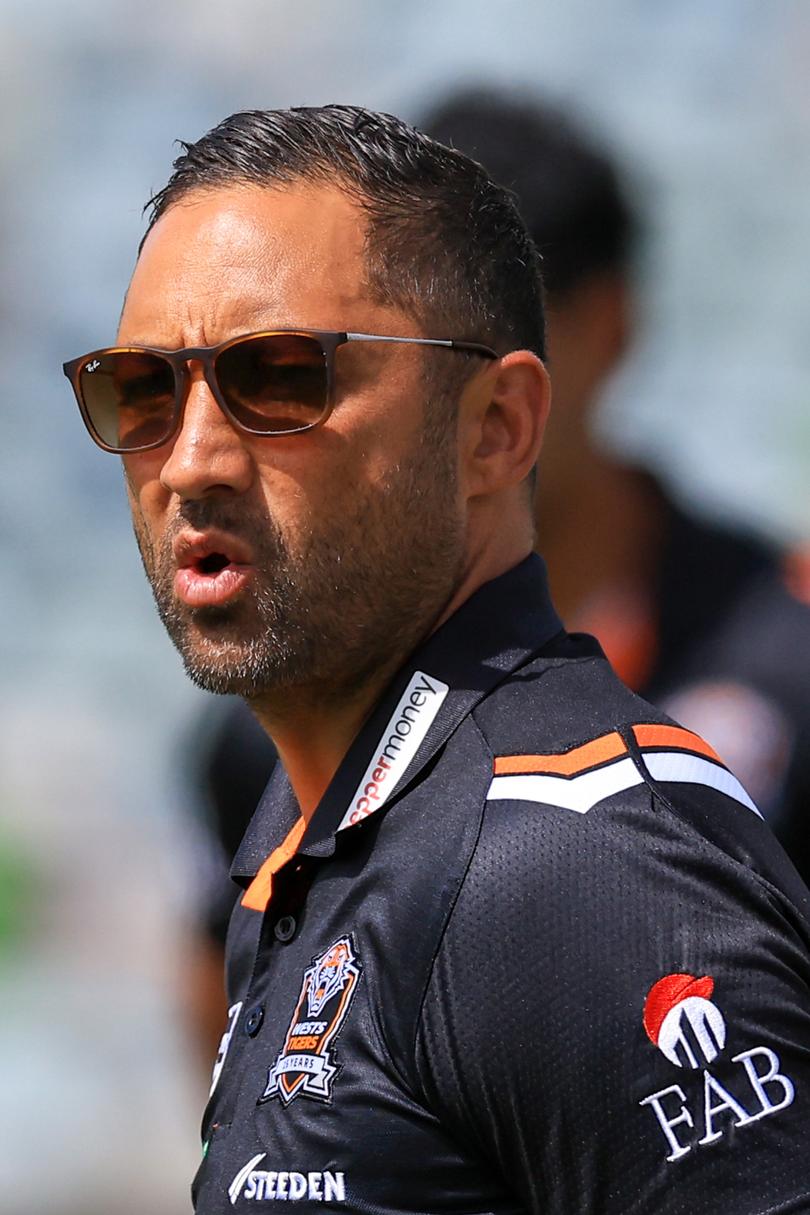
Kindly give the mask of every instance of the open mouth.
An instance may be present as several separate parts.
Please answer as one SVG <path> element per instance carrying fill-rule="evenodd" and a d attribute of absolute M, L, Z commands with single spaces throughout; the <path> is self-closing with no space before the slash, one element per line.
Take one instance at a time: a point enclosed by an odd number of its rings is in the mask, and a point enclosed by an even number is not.
<path fill-rule="evenodd" d="M 203 575 L 215 576 L 232 563 L 229 558 L 223 553 L 214 552 L 202 557 L 195 565 L 196 570 Z"/>
<path fill-rule="evenodd" d="M 245 589 L 253 574 L 251 549 L 236 538 L 225 535 L 218 536 L 212 531 L 207 534 L 188 532 L 178 537 L 173 546 L 177 568 L 175 578 L 175 592 L 182 601 L 193 607 L 223 606 L 235 600 Z"/>

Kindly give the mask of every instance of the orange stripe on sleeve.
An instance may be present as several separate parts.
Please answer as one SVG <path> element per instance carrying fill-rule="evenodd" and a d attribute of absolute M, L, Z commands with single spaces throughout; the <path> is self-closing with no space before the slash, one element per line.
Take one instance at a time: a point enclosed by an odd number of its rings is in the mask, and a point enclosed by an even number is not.
<path fill-rule="evenodd" d="M 303 837 L 307 822 L 301 817 L 291 829 L 285 839 L 265 860 L 240 901 L 243 907 L 264 913 L 272 897 L 272 884 L 273 876 L 294 856 Z"/>
<path fill-rule="evenodd" d="M 531 755 L 519 755 L 496 757 L 494 761 L 494 775 L 519 774 L 554 774 L 564 776 L 572 776 L 626 754 L 627 748 L 619 733 L 615 731 L 561 754 Z"/>
<path fill-rule="evenodd" d="M 690 751 L 703 755 L 721 764 L 723 762 L 714 750 L 699 736 L 683 728 L 654 724 L 634 725 L 633 732 L 637 742 L 641 748 L 666 747 Z"/>

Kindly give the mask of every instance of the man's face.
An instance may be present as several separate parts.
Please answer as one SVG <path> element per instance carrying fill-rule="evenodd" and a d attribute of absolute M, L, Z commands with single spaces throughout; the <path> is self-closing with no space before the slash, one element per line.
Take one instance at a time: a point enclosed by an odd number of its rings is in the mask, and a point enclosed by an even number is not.
<path fill-rule="evenodd" d="M 457 444 L 453 402 L 427 398 L 425 358 L 454 359 L 453 353 L 391 344 L 352 343 L 337 349 L 333 412 L 325 424 L 303 434 L 265 438 L 238 433 L 221 412 L 194 363 L 180 433 L 159 449 L 123 458 L 137 540 L 162 618 L 193 680 L 209 690 L 257 696 L 292 686 L 340 696 L 403 659 L 439 617 L 459 579 L 464 557 L 464 520 L 457 488 Z M 298 184 L 280 190 L 246 186 L 197 193 L 168 209 L 148 237 L 135 271 L 120 324 L 118 343 L 171 348 L 216 344 L 240 334 L 275 328 L 307 328 L 418 335 L 413 319 L 371 300 L 365 284 L 363 212 L 338 189 Z"/>

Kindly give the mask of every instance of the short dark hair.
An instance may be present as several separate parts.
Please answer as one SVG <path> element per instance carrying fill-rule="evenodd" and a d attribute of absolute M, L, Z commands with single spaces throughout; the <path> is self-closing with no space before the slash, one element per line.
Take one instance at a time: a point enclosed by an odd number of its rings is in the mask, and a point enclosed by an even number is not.
<path fill-rule="evenodd" d="M 432 336 L 481 341 L 502 353 L 522 347 L 544 356 L 542 293 L 536 251 L 509 192 L 493 182 L 480 165 L 392 116 L 352 106 L 330 105 L 269 111 L 247 111 L 231 115 L 195 143 L 184 143 L 168 183 L 146 205 L 151 210 L 148 232 L 172 204 L 195 192 L 239 183 L 276 186 L 298 181 L 332 182 L 348 190 L 368 217 L 366 245 L 368 283 L 376 299 L 403 308 Z"/>
<path fill-rule="evenodd" d="M 550 303 L 596 273 L 627 270 L 639 227 L 612 160 L 585 133 L 551 105 L 489 90 L 466 90 L 453 95 L 424 118 L 424 126 L 434 138 L 461 150 L 482 163 L 495 180 L 514 192 L 525 223 L 540 252 L 542 277 Z"/>

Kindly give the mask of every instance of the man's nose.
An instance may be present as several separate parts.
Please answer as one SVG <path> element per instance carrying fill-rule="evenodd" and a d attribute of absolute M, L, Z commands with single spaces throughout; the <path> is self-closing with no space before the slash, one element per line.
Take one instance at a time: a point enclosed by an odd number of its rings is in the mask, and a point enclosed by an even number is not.
<path fill-rule="evenodd" d="M 241 494 L 250 487 L 254 474 L 254 462 L 242 435 L 232 425 L 221 410 L 204 379 L 195 377 L 189 385 L 180 429 L 161 472 L 161 482 L 166 489 L 185 500 L 197 499 L 219 493 Z"/>

